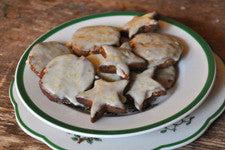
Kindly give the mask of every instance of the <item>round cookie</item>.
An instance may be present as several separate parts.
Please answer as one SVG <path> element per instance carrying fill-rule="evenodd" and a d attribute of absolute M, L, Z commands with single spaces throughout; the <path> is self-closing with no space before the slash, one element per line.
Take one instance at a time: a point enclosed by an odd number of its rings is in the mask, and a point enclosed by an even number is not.
<path fill-rule="evenodd" d="M 75 105 L 81 105 L 76 101 L 75 97 L 78 93 L 82 92 L 87 89 L 93 84 L 94 76 L 94 68 L 91 62 L 84 57 L 78 57 L 72 54 L 69 54 L 65 55 L 59 56 L 50 61 L 45 67 L 41 73 L 41 78 L 39 84 L 40 87 L 42 91 L 50 100 L 61 103 L 61 102 L 66 103 L 72 103 Z"/>
<path fill-rule="evenodd" d="M 143 33 L 135 36 L 130 42 L 131 46 L 135 48 L 133 48 L 134 53 L 140 56 L 148 61 L 150 66 L 166 67 L 172 65 L 178 61 L 182 53 L 183 49 L 181 44 L 173 37 L 168 35 L 156 33 Z"/>
<path fill-rule="evenodd" d="M 89 27 L 84 27 L 79 29 L 73 34 L 72 43 L 72 48 L 77 54 L 81 56 L 81 55 L 85 56 L 89 55 L 90 52 L 98 53 L 99 48 L 103 45 L 119 45 L 120 37 L 120 33 L 118 29 L 118 28 L 110 26 L 87 26 Z"/>
<path fill-rule="evenodd" d="M 30 52 L 28 58 L 29 63 L 32 71 L 39 76 L 40 76 L 41 72 L 46 64 L 54 58 L 61 55 L 67 54 L 71 54 L 71 52 L 66 45 L 63 44 L 59 42 L 55 42 L 54 41 L 50 42 L 45 42 L 39 43 L 35 45 L 34 46 Z"/>

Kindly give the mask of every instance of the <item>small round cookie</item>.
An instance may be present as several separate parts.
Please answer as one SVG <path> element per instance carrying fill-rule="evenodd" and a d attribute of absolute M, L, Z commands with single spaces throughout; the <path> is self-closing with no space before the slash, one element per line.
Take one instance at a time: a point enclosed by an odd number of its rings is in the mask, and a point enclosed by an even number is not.
<path fill-rule="evenodd" d="M 50 61 L 45 67 L 41 73 L 41 78 L 39 84 L 40 87 L 42 91 L 50 100 L 61 103 L 72 103 L 75 105 L 81 105 L 76 101 L 75 97 L 78 93 L 82 92 L 87 89 L 93 84 L 94 78 L 94 68 L 91 62 L 84 57 L 78 57 L 72 54 L 69 54 L 65 55 L 59 56 Z"/>
<path fill-rule="evenodd" d="M 143 33 L 135 36 L 130 42 L 131 46 L 135 48 L 133 48 L 134 53 L 148 61 L 150 66 L 166 67 L 172 65 L 178 61 L 182 53 L 183 49 L 182 45 L 173 37 L 168 35 L 156 33 Z"/>
<path fill-rule="evenodd" d="M 176 80 L 176 71 L 174 66 L 168 66 L 170 67 L 156 69 L 154 77 L 154 79 L 160 83 L 165 89 L 167 89 L 171 88 L 174 84 Z"/>
<path fill-rule="evenodd" d="M 79 29 L 73 34 L 72 43 L 72 48 L 77 54 L 81 56 L 81 55 L 85 56 L 89 55 L 90 52 L 98 53 L 99 48 L 103 45 L 119 45 L 120 39 L 120 33 L 118 29 L 118 28 L 110 26 L 87 26 L 89 27 L 84 27 Z"/>
<path fill-rule="evenodd" d="M 129 38 L 132 38 L 135 34 L 140 33 L 144 33 L 151 32 L 155 31 L 159 29 L 159 24 L 157 20 L 155 18 L 157 17 L 157 13 L 156 12 L 152 12 L 147 14 L 146 14 L 142 16 L 136 16 L 131 20 L 124 25 L 122 29 L 122 34 L 126 35 L 126 33 L 128 34 Z"/>
<path fill-rule="evenodd" d="M 52 42 L 45 42 L 39 43 L 35 45 L 34 46 L 30 52 L 28 58 L 28 62 L 29 60 L 30 67 L 33 72 L 39 76 L 45 65 L 54 58 L 61 55 L 67 54 L 71 54 L 71 52 L 66 45 L 63 44 L 59 42 L 50 41 Z"/>

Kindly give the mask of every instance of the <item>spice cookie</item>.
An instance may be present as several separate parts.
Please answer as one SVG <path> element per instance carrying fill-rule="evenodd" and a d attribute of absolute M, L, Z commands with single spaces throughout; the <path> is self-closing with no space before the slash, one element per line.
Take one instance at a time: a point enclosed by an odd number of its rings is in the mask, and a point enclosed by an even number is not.
<path fill-rule="evenodd" d="M 90 116 L 91 114 L 91 122 L 94 122 L 102 116 L 106 111 L 116 113 L 124 113 L 127 111 L 126 110 L 122 102 L 125 98 L 123 95 L 123 91 L 126 86 L 128 82 L 127 80 L 123 80 L 112 82 L 108 82 L 100 79 L 100 80 L 95 81 L 94 88 L 91 89 L 86 91 L 82 92 L 76 96 L 77 101 L 81 103 L 90 107 L 91 107 Z"/>
<path fill-rule="evenodd" d="M 120 41 L 120 33 L 118 29 L 118 28 L 110 26 L 87 26 L 89 27 L 84 27 L 79 29 L 73 34 L 72 43 L 72 48 L 77 54 L 81 56 L 81 55 L 85 56 L 89 55 L 90 52 L 98 53 L 99 48 L 103 45 L 114 45 L 118 46 Z"/>
<path fill-rule="evenodd" d="M 69 50 L 67 47 L 67 46 L 59 42 L 55 42 L 51 41 L 53 42 L 47 42 L 39 43 L 35 45 L 34 46 L 30 52 L 28 58 L 28 62 L 29 60 L 30 67 L 33 72 L 39 76 L 40 76 L 42 70 L 46 64 L 54 58 L 61 55 L 67 54 L 71 54 L 70 48 Z"/>
<path fill-rule="evenodd" d="M 154 77 L 154 79 L 158 82 L 166 89 L 168 89 L 172 87 L 176 80 L 176 71 L 174 66 L 170 66 L 166 68 L 162 68 L 156 69 Z"/>
<path fill-rule="evenodd" d="M 167 94 L 163 86 L 152 78 L 154 74 L 154 70 L 156 70 L 152 67 L 150 68 L 139 74 L 136 74 L 136 75 L 133 80 L 133 83 L 131 80 L 130 87 L 130 88 L 126 94 L 130 96 L 134 100 L 134 104 L 135 106 L 138 110 L 142 110 L 144 102 L 153 96 L 159 96 Z"/>
<path fill-rule="evenodd" d="M 114 73 L 105 73 L 99 72 L 97 71 L 99 66 L 101 65 L 101 63 L 105 61 L 103 56 L 100 54 L 92 54 L 88 56 L 87 55 L 87 59 L 93 63 L 91 64 L 93 64 L 96 71 L 96 74 L 98 79 L 100 78 L 107 81 L 117 81 L 121 79 L 122 78 L 118 75 Z"/>
<path fill-rule="evenodd" d="M 182 53 L 183 49 L 181 44 L 173 37 L 168 35 L 156 33 L 143 33 L 135 36 L 130 42 L 130 45 L 135 48 L 133 48 L 133 52 L 139 56 L 145 59 L 149 62 L 150 66 L 166 67 L 172 65 L 178 61 Z"/>
<path fill-rule="evenodd" d="M 41 73 L 41 78 L 39 82 L 39 85 L 42 91 L 50 100 L 61 103 L 72 103 L 75 105 L 81 105 L 76 101 L 75 97 L 78 93 L 82 92 L 87 89 L 93 84 L 94 78 L 94 68 L 91 62 L 84 57 L 78 57 L 72 54 L 69 54 L 65 55 L 59 56 L 50 61 L 45 67 Z"/>
<path fill-rule="evenodd" d="M 136 16 L 130 21 L 125 24 L 122 28 L 122 34 L 127 33 L 128 33 L 129 38 L 133 37 L 135 34 L 142 33 L 151 32 L 155 31 L 159 29 L 159 24 L 157 20 L 154 18 L 157 18 L 157 16 L 156 12 L 151 12 L 153 13 L 149 13 L 142 16 Z"/>
<path fill-rule="evenodd" d="M 106 81 L 112 82 L 115 81 L 121 80 L 121 77 L 116 74 L 108 73 L 97 73 L 98 76 L 102 79 Z"/>
<path fill-rule="evenodd" d="M 129 67 L 133 70 L 141 70 L 145 68 L 146 68 L 147 64 L 145 60 L 137 56 L 129 50 L 125 48 L 109 46 L 104 45 L 100 50 L 100 52 L 103 54 L 93 54 L 88 56 L 87 59 L 88 59 L 96 66 L 97 70 L 97 72 L 110 73 L 115 73 L 125 79 L 129 79 Z"/>

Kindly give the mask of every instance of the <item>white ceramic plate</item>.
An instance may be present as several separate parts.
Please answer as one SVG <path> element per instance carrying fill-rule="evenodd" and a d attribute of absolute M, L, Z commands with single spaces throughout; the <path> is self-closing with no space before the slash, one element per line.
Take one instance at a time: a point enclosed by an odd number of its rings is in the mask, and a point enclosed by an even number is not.
<path fill-rule="evenodd" d="M 26 62 L 29 53 L 35 43 L 46 41 L 58 41 L 65 42 L 70 41 L 74 31 L 84 26 L 97 25 L 110 25 L 120 27 L 128 21 L 132 19 L 134 15 L 141 15 L 141 13 L 136 13 L 121 12 L 117 13 L 110 13 L 90 16 L 74 20 L 61 25 L 45 34 L 36 40 L 26 51 L 18 64 L 16 72 L 16 87 L 20 97 L 27 108 L 38 117 L 52 126 L 63 130 L 67 132 L 88 136 L 110 138 L 127 137 L 154 131 L 169 125 L 179 120 L 190 113 L 200 105 L 209 92 L 214 80 L 215 74 L 215 64 L 213 55 L 207 43 L 196 33 L 187 27 L 175 21 L 168 18 L 161 18 L 160 25 L 161 27 L 160 32 L 170 34 L 177 37 L 182 41 L 185 48 L 184 53 L 178 65 L 179 71 L 179 75 L 176 83 L 173 89 L 174 91 L 172 95 L 165 97 L 164 102 L 150 110 L 140 113 L 128 116 L 112 117 L 103 117 L 95 123 L 90 123 L 90 116 L 81 112 L 72 109 L 66 106 L 49 101 L 42 93 L 38 85 L 39 78 L 30 70 L 29 66 Z"/>
<path fill-rule="evenodd" d="M 10 90 L 10 97 L 15 109 L 15 113 L 18 123 L 23 130 L 29 135 L 45 143 L 53 149 L 74 149 L 97 150 L 123 150 L 130 149 L 128 150 L 160 149 L 172 149 L 180 147 L 185 145 L 193 141 L 199 137 L 209 126 L 223 111 L 225 107 L 225 67 L 221 59 L 217 56 L 215 56 L 218 70 L 214 85 L 211 92 L 202 105 L 188 116 L 170 126 L 158 131 L 156 131 L 143 135 L 132 137 L 113 139 L 97 139 L 85 137 L 81 136 L 80 140 L 77 135 L 69 134 L 61 130 L 52 127 L 48 124 L 44 122 L 39 119 L 29 111 L 24 105 L 18 95 L 12 82 Z"/>

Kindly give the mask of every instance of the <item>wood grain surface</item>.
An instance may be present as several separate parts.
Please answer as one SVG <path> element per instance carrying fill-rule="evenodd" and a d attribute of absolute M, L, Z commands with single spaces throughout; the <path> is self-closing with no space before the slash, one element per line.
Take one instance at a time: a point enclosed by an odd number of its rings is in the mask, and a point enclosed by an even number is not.
<path fill-rule="evenodd" d="M 8 93 L 9 86 L 14 76 L 16 66 L 21 56 L 28 46 L 37 38 L 49 30 L 67 21 L 88 15 L 100 13 L 119 11 L 128 11 L 149 12 L 154 10 L 158 12 L 160 15 L 172 18 L 186 25 L 194 30 L 198 33 L 209 43 L 213 50 L 217 52 L 225 59 L 225 0 L 219 0 L 151 0 L 99 0 L 45 0 L 0 0 L 0 149 L 49 149 L 46 145 L 24 133 L 19 127 L 15 119 L 14 110 L 9 98 Z M 204 150 L 209 149 L 225 149 L 225 116 L 223 113 L 199 139 L 184 147 L 180 148 L 185 150 L 192 149 Z"/>

